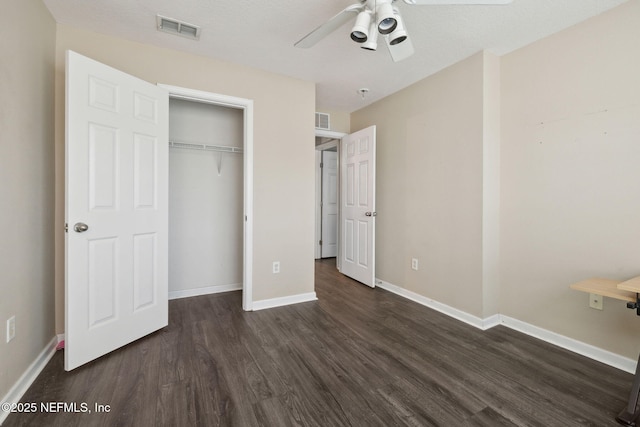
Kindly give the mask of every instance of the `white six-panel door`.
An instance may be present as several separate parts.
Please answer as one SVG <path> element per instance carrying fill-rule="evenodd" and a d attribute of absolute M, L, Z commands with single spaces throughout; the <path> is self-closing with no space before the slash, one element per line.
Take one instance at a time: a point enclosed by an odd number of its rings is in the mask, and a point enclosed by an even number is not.
<path fill-rule="evenodd" d="M 341 155 L 341 215 L 342 219 L 341 228 L 342 241 L 341 262 L 340 268 L 342 273 L 371 287 L 375 287 L 375 174 L 376 130 L 375 125 L 342 138 Z"/>
<path fill-rule="evenodd" d="M 168 94 L 166 90 L 70 51 L 67 55 L 66 81 L 66 221 L 68 225 L 66 236 L 65 333 L 65 369 L 70 370 L 163 327 L 168 324 L 167 274 L 168 232 Z"/>

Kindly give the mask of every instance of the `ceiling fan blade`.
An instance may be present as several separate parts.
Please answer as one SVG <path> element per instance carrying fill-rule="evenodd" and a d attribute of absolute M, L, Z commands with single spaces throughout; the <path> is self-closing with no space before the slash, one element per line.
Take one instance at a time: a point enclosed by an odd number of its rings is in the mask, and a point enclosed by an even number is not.
<path fill-rule="evenodd" d="M 413 5 L 504 5 L 512 3 L 513 0 L 404 0 L 405 3 Z"/>
<path fill-rule="evenodd" d="M 294 44 L 295 47 L 302 48 L 309 48 L 313 46 L 325 37 L 343 25 L 364 9 L 364 4 L 354 4 L 349 6 L 326 22 L 315 29 Z"/>
<path fill-rule="evenodd" d="M 402 42 L 394 45 L 391 45 L 389 41 L 389 36 L 384 36 L 384 38 L 392 58 L 394 62 L 398 62 L 405 59 L 409 57 L 414 54 L 414 49 L 413 45 L 409 36 Z"/>

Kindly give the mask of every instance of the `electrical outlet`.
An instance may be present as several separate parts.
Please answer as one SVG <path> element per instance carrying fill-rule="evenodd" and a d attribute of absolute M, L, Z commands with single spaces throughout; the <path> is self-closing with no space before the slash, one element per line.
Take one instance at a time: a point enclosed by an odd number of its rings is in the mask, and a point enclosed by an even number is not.
<path fill-rule="evenodd" d="M 280 263 L 279 261 L 275 261 L 274 263 L 273 261 L 272 271 L 274 274 L 278 274 L 280 271 Z"/>
<path fill-rule="evenodd" d="M 7 320 L 6 327 L 6 342 L 8 343 L 13 339 L 15 338 L 15 316 L 13 316 Z"/>
<path fill-rule="evenodd" d="M 412 258 L 411 263 L 411 268 L 416 271 L 418 270 L 418 259 L 414 258 Z"/>
<path fill-rule="evenodd" d="M 604 296 L 591 293 L 589 295 L 589 306 L 592 308 L 599 310 L 603 310 L 603 300 Z"/>

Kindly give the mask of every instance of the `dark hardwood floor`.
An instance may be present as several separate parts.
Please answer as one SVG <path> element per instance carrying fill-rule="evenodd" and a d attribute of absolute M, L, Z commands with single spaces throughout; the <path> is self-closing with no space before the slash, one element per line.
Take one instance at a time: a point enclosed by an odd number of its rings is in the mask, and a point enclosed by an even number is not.
<path fill-rule="evenodd" d="M 240 291 L 170 301 L 170 326 L 67 374 L 63 368 L 63 352 L 58 352 L 25 395 L 22 402 L 59 402 L 87 404 L 92 413 L 58 413 L 10 414 L 4 426 L 369 426 L 615 426 L 614 417 L 625 405 L 633 376 L 500 326 L 484 332 L 381 289 L 370 289 L 336 273 L 334 260 L 316 261 L 316 290 L 319 301 L 254 312 L 242 312 Z M 110 412 L 96 413 L 94 404 L 109 405 Z"/>

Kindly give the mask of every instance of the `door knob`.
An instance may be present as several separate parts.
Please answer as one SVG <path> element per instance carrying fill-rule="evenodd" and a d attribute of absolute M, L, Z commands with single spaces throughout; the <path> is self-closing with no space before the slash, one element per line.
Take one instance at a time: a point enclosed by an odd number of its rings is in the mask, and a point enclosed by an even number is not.
<path fill-rule="evenodd" d="M 375 212 L 367 212 L 366 211 L 365 216 L 372 217 L 372 216 L 374 217 L 378 214 Z"/>
<path fill-rule="evenodd" d="M 79 222 L 74 225 L 74 230 L 79 233 L 87 231 L 89 227 L 87 226 L 89 225 Z"/>

